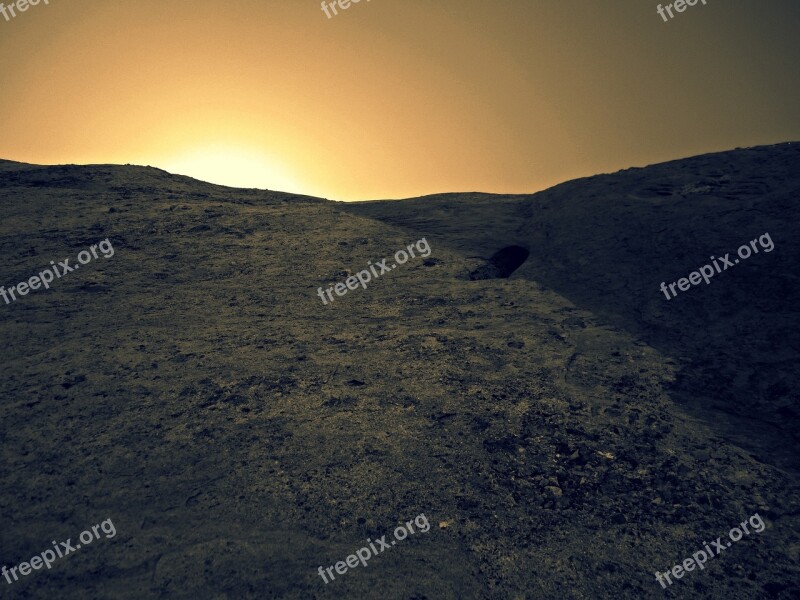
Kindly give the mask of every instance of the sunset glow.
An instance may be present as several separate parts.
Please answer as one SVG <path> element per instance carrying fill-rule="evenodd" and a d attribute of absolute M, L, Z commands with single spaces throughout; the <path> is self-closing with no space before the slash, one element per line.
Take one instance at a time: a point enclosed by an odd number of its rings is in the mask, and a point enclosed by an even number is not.
<path fill-rule="evenodd" d="M 133 3 L 74 1 L 43 4 L 0 23 L 0 158 L 40 164 L 145 163 L 233 186 L 276 188 L 340 200 L 395 198 L 454 191 L 530 193 L 573 178 L 695 154 L 800 138 L 800 117 L 795 104 L 800 78 L 795 67 L 797 1 L 776 0 L 767 12 L 754 3 L 734 9 L 721 2 L 665 24 L 652 6 L 588 2 L 489 2 L 474 0 L 365 1 L 329 19 L 315 0 L 166 3 L 149 0 Z M 747 23 L 749 44 L 741 44 L 743 23 Z"/>
<path fill-rule="evenodd" d="M 251 188 L 262 188 L 297 193 L 304 193 L 312 187 L 298 179 L 279 158 L 269 156 L 257 149 L 238 148 L 221 144 L 210 145 L 153 161 L 159 167 L 176 174 L 186 175 L 200 180 L 232 187 Z"/>

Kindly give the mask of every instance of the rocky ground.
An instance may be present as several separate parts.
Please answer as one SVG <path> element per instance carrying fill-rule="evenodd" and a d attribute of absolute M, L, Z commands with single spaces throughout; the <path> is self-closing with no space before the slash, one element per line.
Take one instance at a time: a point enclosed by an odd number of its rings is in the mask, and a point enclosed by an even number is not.
<path fill-rule="evenodd" d="M 3 598 L 372 598 L 417 600 L 447 598 L 796 598 L 800 592 L 800 554 L 797 443 L 797 237 L 800 152 L 796 143 L 707 156 L 568 183 L 532 196 L 447 195 L 407 201 L 351 205 L 273 192 L 224 188 L 138 166 L 38 167 L 0 161 L 2 284 L 8 287 L 108 237 L 116 251 L 9 305 L 0 304 L 3 400 L 0 421 L 0 560 L 10 568 L 110 517 L 118 531 L 10 585 L 0 578 Z M 769 230 L 776 247 L 667 302 L 657 285 L 686 276 L 714 254 L 727 252 Z M 418 257 L 325 306 L 316 290 L 331 285 L 424 237 L 433 249 L 429 258 Z M 757 512 L 767 525 L 665 589 L 654 578 Z M 432 525 L 325 585 L 318 572 L 423 512 Z M 469 274 L 491 272 L 491 254 L 514 244 L 529 249 L 530 258 L 508 278 L 473 278 Z"/>

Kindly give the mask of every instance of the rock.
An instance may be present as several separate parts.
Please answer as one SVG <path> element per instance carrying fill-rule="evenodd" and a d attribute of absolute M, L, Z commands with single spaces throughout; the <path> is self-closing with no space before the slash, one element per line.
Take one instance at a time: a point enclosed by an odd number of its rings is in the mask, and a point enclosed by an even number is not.
<path fill-rule="evenodd" d="M 551 496 L 556 498 L 561 497 L 563 496 L 563 492 L 561 488 L 556 486 L 546 486 L 545 489 L 550 495 Z"/>

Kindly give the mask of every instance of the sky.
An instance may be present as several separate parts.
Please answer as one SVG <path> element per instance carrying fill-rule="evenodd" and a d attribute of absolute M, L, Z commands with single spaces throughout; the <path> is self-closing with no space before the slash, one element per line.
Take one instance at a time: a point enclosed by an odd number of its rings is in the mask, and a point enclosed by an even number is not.
<path fill-rule="evenodd" d="M 38 164 L 142 164 L 234 187 L 258 187 L 346 201 L 411 197 L 442 192 L 532 193 L 571 179 L 715 151 L 800 140 L 800 0 L 706 0 L 664 21 L 651 0 L 363 0 L 328 17 L 317 0 L 136 0 L 43 0 L 7 20 L 0 13 L 0 158 Z"/>

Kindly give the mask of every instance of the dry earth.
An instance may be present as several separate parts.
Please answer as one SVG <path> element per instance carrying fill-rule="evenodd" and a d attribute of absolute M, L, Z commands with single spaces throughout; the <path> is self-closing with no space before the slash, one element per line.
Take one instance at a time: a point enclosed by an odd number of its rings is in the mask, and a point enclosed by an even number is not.
<path fill-rule="evenodd" d="M 8 287 L 108 237 L 116 251 L 9 305 L 0 302 L 2 414 L 0 418 L 0 563 L 12 567 L 110 517 L 118 531 L 11 585 L 0 579 L 3 598 L 330 598 L 433 599 L 646 598 L 795 598 L 800 596 L 800 501 L 798 497 L 798 296 L 800 144 L 786 144 L 710 155 L 575 181 L 529 196 L 452 194 L 405 201 L 346 204 L 274 192 L 225 188 L 134 166 L 43 167 L 0 161 L 0 250 L 5 258 L 0 284 Z M 775 242 L 774 252 L 759 254 L 668 302 L 658 288 L 767 231 Z M 324 307 L 316 291 L 337 281 L 424 237 L 433 250 Z M 664 591 L 654 578 L 758 511 L 767 524 Z M 432 525 L 326 585 L 317 573 L 422 512 Z M 489 258 L 510 245 L 528 249 L 528 260 L 507 279 Z"/>

